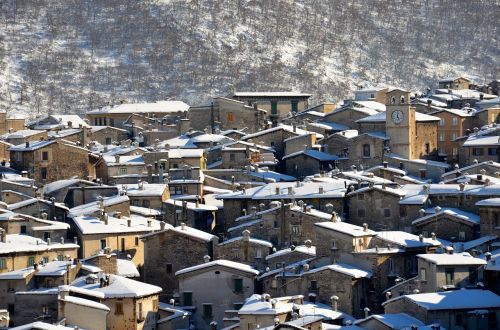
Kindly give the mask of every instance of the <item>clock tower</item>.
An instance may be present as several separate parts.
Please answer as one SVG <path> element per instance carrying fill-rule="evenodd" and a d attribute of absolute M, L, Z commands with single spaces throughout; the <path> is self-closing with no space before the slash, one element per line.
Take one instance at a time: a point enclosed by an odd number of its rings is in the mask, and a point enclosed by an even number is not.
<path fill-rule="evenodd" d="M 410 107 L 410 93 L 407 91 L 399 89 L 390 89 L 386 94 L 386 134 L 390 139 L 390 147 L 392 153 L 399 155 L 408 159 L 412 159 L 414 158 L 412 145 L 415 137 L 415 127 L 416 123 L 415 116 L 415 109 Z"/>

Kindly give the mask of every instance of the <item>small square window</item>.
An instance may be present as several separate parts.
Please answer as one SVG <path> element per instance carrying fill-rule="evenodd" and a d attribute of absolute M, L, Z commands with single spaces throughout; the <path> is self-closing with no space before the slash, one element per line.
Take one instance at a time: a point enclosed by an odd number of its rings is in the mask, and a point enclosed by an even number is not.
<path fill-rule="evenodd" d="M 243 292 L 243 279 L 234 279 L 234 290 L 236 293 L 240 293 Z"/>
<path fill-rule="evenodd" d="M 391 209 L 386 208 L 385 210 L 384 208 L 384 217 L 391 217 Z"/>
<path fill-rule="evenodd" d="M 169 274 L 173 273 L 172 272 L 172 265 L 173 264 L 170 263 L 166 264 L 166 272 Z"/>
<path fill-rule="evenodd" d="M 206 318 L 211 318 L 212 316 L 212 304 L 203 304 L 203 317 Z"/>
<path fill-rule="evenodd" d="M 48 161 L 49 157 L 48 151 L 43 151 L 42 154 L 42 160 L 44 161 Z"/>

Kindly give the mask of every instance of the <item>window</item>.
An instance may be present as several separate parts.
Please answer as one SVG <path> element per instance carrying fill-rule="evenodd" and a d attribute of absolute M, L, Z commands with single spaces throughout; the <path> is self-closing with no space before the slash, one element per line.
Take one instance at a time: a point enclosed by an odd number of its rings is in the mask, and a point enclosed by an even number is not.
<path fill-rule="evenodd" d="M 458 124 L 458 118 L 457 117 L 453 117 L 452 120 L 452 124 L 453 126 L 457 126 Z"/>
<path fill-rule="evenodd" d="M 240 293 L 243 292 L 243 279 L 234 279 L 234 290 L 236 293 Z"/>
<path fill-rule="evenodd" d="M 100 249 L 103 250 L 105 249 L 107 245 L 106 243 L 106 239 L 101 239 L 100 242 Z"/>
<path fill-rule="evenodd" d="M 41 169 L 40 167 L 40 176 L 42 180 L 46 180 L 47 178 L 47 169 L 46 167 L 42 167 Z"/>
<path fill-rule="evenodd" d="M 47 264 L 49 261 L 49 257 L 48 256 L 44 256 L 43 259 L 44 264 Z"/>
<path fill-rule="evenodd" d="M 298 110 L 298 101 L 291 101 L 291 109 L 292 113 L 296 113 Z"/>
<path fill-rule="evenodd" d="M 274 228 L 279 228 L 279 224 L 278 221 L 274 221 L 273 226 L 274 224 Z"/>
<path fill-rule="evenodd" d="M 171 263 L 167 263 L 166 266 L 166 271 L 168 274 L 172 273 L 172 265 Z"/>
<path fill-rule="evenodd" d="M 112 141 L 110 137 L 106 137 L 105 142 L 106 145 L 110 145 L 112 142 Z"/>
<path fill-rule="evenodd" d="M 458 237 L 460 242 L 461 241 L 465 241 L 465 232 L 461 231 L 460 230 Z"/>
<path fill-rule="evenodd" d="M 64 261 L 64 255 L 60 254 L 57 256 L 57 260 L 60 261 Z"/>
<path fill-rule="evenodd" d="M 364 144 L 363 147 L 363 157 L 370 157 L 370 145 L 368 144 Z"/>
<path fill-rule="evenodd" d="M 394 261 L 391 257 L 388 261 L 388 266 L 389 274 L 392 274 L 394 271 Z"/>
<path fill-rule="evenodd" d="M 472 155 L 477 156 L 482 156 L 483 154 L 483 149 L 481 148 L 472 148 Z"/>
<path fill-rule="evenodd" d="M 336 240 L 332 240 L 331 249 L 336 250 L 334 249 L 338 249 L 337 248 Z"/>
<path fill-rule="evenodd" d="M 121 238 L 121 251 L 124 252 L 125 252 L 125 238 Z"/>
<path fill-rule="evenodd" d="M 440 132 L 439 135 L 439 141 L 441 142 L 445 141 L 445 136 L 444 132 Z"/>
<path fill-rule="evenodd" d="M 233 122 L 235 120 L 233 112 L 228 112 L 227 115 L 227 121 L 229 122 Z"/>
<path fill-rule="evenodd" d="M 312 280 L 311 282 L 310 289 L 312 291 L 316 291 L 317 289 L 317 282 L 316 280 Z"/>
<path fill-rule="evenodd" d="M 184 292 L 183 294 L 183 298 L 184 306 L 192 306 L 192 292 Z"/>
<path fill-rule="evenodd" d="M 51 238 L 50 232 L 44 232 L 44 241 L 46 241 L 50 238 Z"/>
<path fill-rule="evenodd" d="M 291 227 L 292 229 L 292 234 L 297 235 L 300 233 L 300 227 L 295 225 Z"/>
<path fill-rule="evenodd" d="M 446 285 L 454 285 L 454 268 L 445 268 L 445 271 Z"/>
<path fill-rule="evenodd" d="M 427 143 L 425 145 L 425 151 L 426 155 L 429 155 L 430 153 L 430 145 L 431 144 Z"/>
<path fill-rule="evenodd" d="M 115 315 L 123 315 L 123 303 L 121 302 L 116 302 L 115 305 Z"/>
<path fill-rule="evenodd" d="M 21 225 L 20 228 L 20 233 L 22 234 L 26 234 L 27 232 L 27 226 L 25 225 Z"/>
<path fill-rule="evenodd" d="M 138 305 L 138 320 L 142 320 L 144 319 L 143 314 L 143 306 L 141 302 L 139 302 Z"/>
<path fill-rule="evenodd" d="M 203 304 L 203 317 L 206 318 L 211 318 L 212 316 L 212 304 Z"/>
<path fill-rule="evenodd" d="M 445 124 L 445 119 L 443 118 L 441 118 L 439 122 L 439 126 L 444 126 Z"/>
<path fill-rule="evenodd" d="M 43 151 L 42 154 L 42 161 L 48 161 L 49 159 L 48 151 Z"/>
<path fill-rule="evenodd" d="M 458 148 L 453 148 L 452 151 L 452 155 L 454 156 L 458 155 Z"/>
<path fill-rule="evenodd" d="M 127 168 L 125 167 L 121 167 L 119 171 L 120 175 L 126 175 L 127 173 Z"/>
<path fill-rule="evenodd" d="M 170 194 L 174 195 L 178 195 L 182 194 L 182 186 L 170 186 L 169 189 L 170 190 Z"/>
<path fill-rule="evenodd" d="M 365 209 L 361 208 L 357 210 L 357 213 L 358 217 L 363 218 L 365 217 Z"/>
<path fill-rule="evenodd" d="M 451 141 L 455 141 L 457 137 L 457 133 L 455 132 L 452 133 Z"/>
<path fill-rule="evenodd" d="M 113 118 L 109 118 L 109 126 L 114 127 L 114 119 Z"/>
<path fill-rule="evenodd" d="M 6 269 L 7 267 L 6 262 L 6 258 L 0 258 L 0 269 Z"/>
<path fill-rule="evenodd" d="M 370 98 L 373 99 L 375 98 L 375 94 L 371 93 L 373 94 L 370 94 Z"/>
<path fill-rule="evenodd" d="M 143 207 L 148 208 L 150 207 L 150 201 L 146 199 L 144 201 L 143 199 L 142 205 Z"/>
<path fill-rule="evenodd" d="M 262 249 L 260 248 L 256 248 L 255 253 L 255 258 L 262 258 Z"/>
<path fill-rule="evenodd" d="M 34 256 L 30 256 L 28 259 L 27 266 L 29 267 L 34 265 L 35 264 L 35 260 Z"/>
<path fill-rule="evenodd" d="M 135 246 L 138 246 L 139 244 L 139 237 L 135 237 Z"/>
<path fill-rule="evenodd" d="M 488 148 L 488 155 L 491 156 L 496 156 L 498 153 L 498 149 L 496 148 Z"/>
<path fill-rule="evenodd" d="M 234 162 L 236 157 L 235 158 L 235 154 L 234 153 L 230 153 L 229 158 L 231 162 Z"/>
<path fill-rule="evenodd" d="M 391 209 L 386 208 L 385 210 L 384 208 L 384 217 L 391 217 Z"/>
<path fill-rule="evenodd" d="M 277 103 L 276 101 L 272 101 L 271 104 L 271 113 L 272 115 L 276 115 L 278 114 L 278 110 Z"/>
<path fill-rule="evenodd" d="M 400 205 L 400 217 L 406 217 L 407 215 L 407 211 L 406 207 L 405 207 L 402 205 Z"/>
<path fill-rule="evenodd" d="M 468 278 L 469 284 L 474 285 L 477 283 L 477 279 L 478 274 L 477 273 L 477 269 L 474 267 L 470 267 L 469 270 L 469 280 Z"/>
<path fill-rule="evenodd" d="M 357 199 L 361 201 L 365 200 L 364 199 L 364 194 L 362 193 L 358 193 L 357 195 Z"/>

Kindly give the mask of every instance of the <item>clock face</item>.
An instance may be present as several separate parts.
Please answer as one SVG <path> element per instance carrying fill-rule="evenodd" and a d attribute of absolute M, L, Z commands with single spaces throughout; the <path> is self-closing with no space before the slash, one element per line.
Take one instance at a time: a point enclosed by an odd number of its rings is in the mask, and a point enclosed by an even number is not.
<path fill-rule="evenodd" d="M 393 111 L 391 116 L 392 120 L 395 124 L 400 124 L 403 120 L 403 112 L 399 110 L 395 110 L 397 111 Z"/>

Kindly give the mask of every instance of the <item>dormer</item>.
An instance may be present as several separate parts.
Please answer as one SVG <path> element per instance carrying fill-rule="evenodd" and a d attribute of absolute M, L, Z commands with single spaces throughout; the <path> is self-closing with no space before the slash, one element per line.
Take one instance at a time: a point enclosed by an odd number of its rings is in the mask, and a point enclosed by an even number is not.
<path fill-rule="evenodd" d="M 399 89 L 390 89 L 386 94 L 386 106 L 398 106 L 409 105 L 410 101 L 410 92 L 405 90 Z"/>

